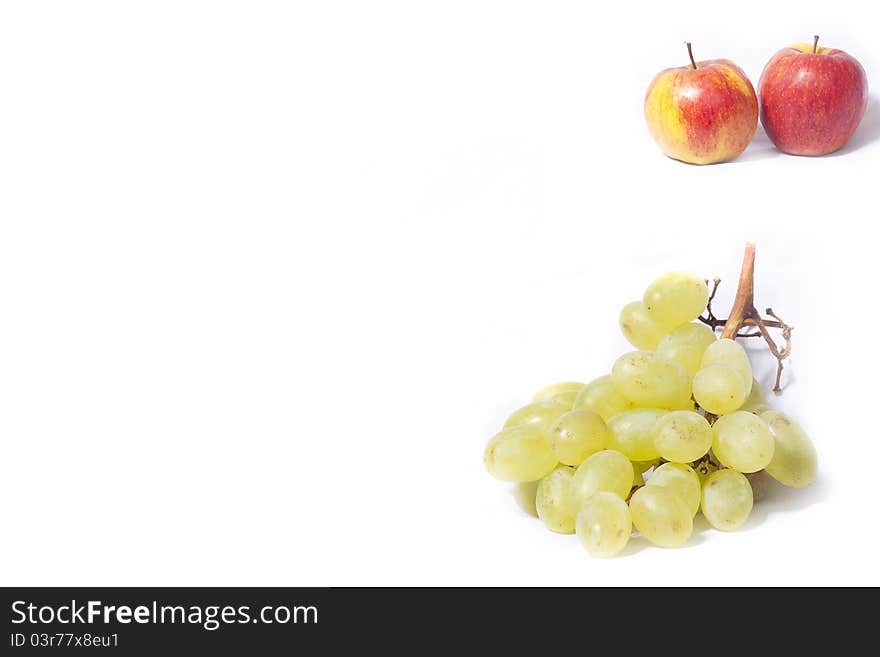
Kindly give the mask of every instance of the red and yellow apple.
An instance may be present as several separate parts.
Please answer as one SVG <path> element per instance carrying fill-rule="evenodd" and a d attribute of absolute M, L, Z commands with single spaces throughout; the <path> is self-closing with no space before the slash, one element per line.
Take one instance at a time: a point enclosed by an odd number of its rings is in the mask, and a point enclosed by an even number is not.
<path fill-rule="evenodd" d="M 662 151 L 671 158 L 694 164 L 710 164 L 733 159 L 743 152 L 753 137 L 758 121 L 758 104 L 754 88 L 745 73 L 727 58 L 695 62 L 688 42 L 691 65 L 663 70 L 650 83 L 645 99 L 644 110 L 649 130 Z"/>
<path fill-rule="evenodd" d="M 866 110 L 868 98 L 867 78 L 864 70 L 857 60 L 842 50 L 818 47 L 818 37 L 814 37 L 814 44 L 795 44 L 776 53 L 764 68 L 759 84 L 761 122 L 769 138 L 781 150 L 789 154 L 814 156 L 830 153 L 842 147 L 854 133 Z"/>

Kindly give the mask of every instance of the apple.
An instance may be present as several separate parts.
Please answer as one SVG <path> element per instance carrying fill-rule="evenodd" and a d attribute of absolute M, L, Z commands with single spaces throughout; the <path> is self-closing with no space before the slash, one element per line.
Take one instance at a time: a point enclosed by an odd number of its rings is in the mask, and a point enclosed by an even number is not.
<path fill-rule="evenodd" d="M 815 35 L 813 44 L 795 44 L 776 53 L 764 68 L 759 84 L 761 122 L 768 136 L 779 149 L 789 154 L 814 156 L 830 153 L 842 147 L 854 133 L 866 110 L 868 98 L 867 78 L 864 70 L 857 60 L 842 50 L 817 46 L 819 37 Z"/>
<path fill-rule="evenodd" d="M 645 116 L 651 134 L 664 153 L 671 158 L 694 164 L 711 164 L 733 159 L 743 152 L 750 142 L 756 130 L 758 118 L 758 104 L 754 88 L 745 73 L 729 59 L 718 59 L 695 62 L 690 43 L 686 43 L 691 65 L 663 70 L 652 81 L 646 94 L 644 106 Z"/>

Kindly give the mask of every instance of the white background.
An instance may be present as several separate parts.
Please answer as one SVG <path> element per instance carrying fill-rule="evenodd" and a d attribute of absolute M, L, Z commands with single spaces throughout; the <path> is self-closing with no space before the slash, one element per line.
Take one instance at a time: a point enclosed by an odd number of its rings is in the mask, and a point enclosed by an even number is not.
<path fill-rule="evenodd" d="M 876 558 L 878 489 L 871 469 L 877 446 L 876 248 L 880 143 L 880 13 L 874 3 L 839 1 L 703 3 L 445 2 L 5 2 L 0 17 L 0 527 L 0 584 L 126 585 L 880 584 Z M 573 537 L 552 534 L 515 507 L 507 486 L 483 471 L 482 448 L 507 415 L 544 383 L 603 375 L 627 345 L 616 328 L 618 309 L 666 269 L 685 269 L 723 278 L 718 309 L 729 304 L 745 240 L 758 241 L 757 304 L 771 305 L 796 328 L 780 406 L 809 430 L 820 454 L 820 479 L 807 491 L 776 490 L 742 531 L 724 535 L 701 526 L 687 547 L 668 551 L 635 542 L 617 560 L 592 560 Z M 644 91 L 656 71 L 687 63 L 683 40 L 693 40 L 697 58 L 732 58 L 757 82 L 762 66 L 777 49 L 816 34 L 860 59 L 874 88 L 863 126 L 840 154 L 815 160 L 776 153 L 760 129 L 747 152 L 734 163 L 700 168 L 667 160 L 649 139 L 640 110 Z M 762 383 L 769 384 L 773 362 L 760 350 L 751 357 Z"/>

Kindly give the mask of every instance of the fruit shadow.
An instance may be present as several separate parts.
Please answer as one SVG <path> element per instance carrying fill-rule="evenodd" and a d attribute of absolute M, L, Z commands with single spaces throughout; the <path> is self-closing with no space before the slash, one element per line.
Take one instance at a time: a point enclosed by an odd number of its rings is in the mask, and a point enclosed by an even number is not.
<path fill-rule="evenodd" d="M 842 148 L 829 155 L 833 157 L 847 154 L 860 149 L 880 139 L 880 99 L 870 96 L 866 110 L 861 122 L 853 136 Z"/>
<path fill-rule="evenodd" d="M 766 494 L 761 500 L 755 503 L 749 518 L 738 531 L 748 531 L 758 527 L 765 522 L 768 517 L 775 513 L 789 513 L 807 508 L 828 498 L 829 486 L 826 479 L 819 476 L 813 483 L 802 489 L 783 486 L 768 476 L 768 484 Z"/>

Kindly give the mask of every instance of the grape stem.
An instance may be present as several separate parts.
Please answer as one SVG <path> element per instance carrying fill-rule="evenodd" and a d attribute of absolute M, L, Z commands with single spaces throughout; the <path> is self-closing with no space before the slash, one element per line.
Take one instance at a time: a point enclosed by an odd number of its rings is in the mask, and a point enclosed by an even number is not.
<path fill-rule="evenodd" d="M 777 394 L 781 392 L 780 381 L 783 368 L 782 361 L 790 355 L 792 346 L 791 339 L 792 327 L 788 325 L 770 308 L 766 309 L 765 314 L 774 319 L 764 319 L 754 306 L 754 277 L 755 243 L 747 243 L 736 296 L 731 310 L 727 319 L 718 319 L 713 312 L 711 306 L 721 279 L 716 278 L 707 303 L 706 317 L 700 316 L 699 320 L 708 325 L 714 330 L 719 327 L 723 327 L 721 337 L 733 339 L 738 338 L 763 337 L 777 362 L 777 373 L 773 391 Z M 785 342 L 784 346 L 779 346 L 769 333 L 770 328 L 780 329 Z M 758 330 L 747 332 L 742 330 L 744 326 L 754 327 Z"/>
<path fill-rule="evenodd" d="M 689 57 L 693 70 L 697 70 L 698 67 L 695 61 L 692 50 L 692 45 L 690 42 L 686 42 L 686 45 Z"/>
<path fill-rule="evenodd" d="M 715 460 L 710 452 L 691 464 L 691 467 L 695 470 L 704 474 L 708 474 L 708 466 L 714 467 L 717 469 L 722 469 L 723 467 L 720 463 Z"/>

